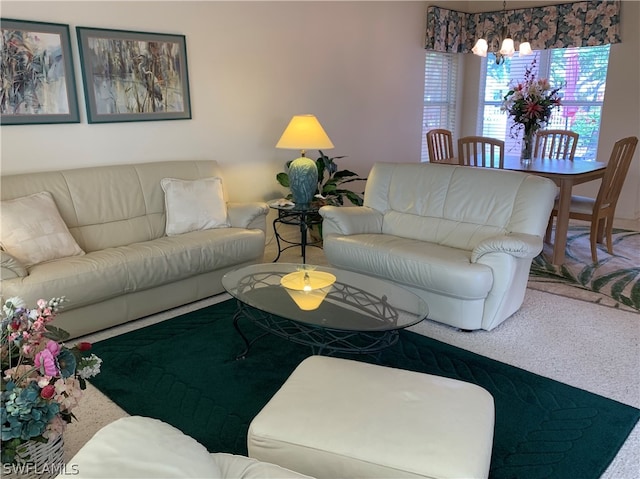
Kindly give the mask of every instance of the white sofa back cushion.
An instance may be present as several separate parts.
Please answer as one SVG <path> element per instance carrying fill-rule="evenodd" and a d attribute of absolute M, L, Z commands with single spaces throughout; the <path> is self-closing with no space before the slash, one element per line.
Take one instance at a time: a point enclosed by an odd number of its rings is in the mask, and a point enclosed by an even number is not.
<path fill-rule="evenodd" d="M 540 207 L 535 203 L 536 191 L 546 179 L 510 171 L 424 163 L 416 164 L 376 163 L 369 174 L 365 193 L 364 204 L 383 213 L 382 233 L 413 239 L 417 239 L 470 251 L 485 239 L 509 232 L 536 234 L 545 227 L 538 221 L 531 221 L 531 217 L 539 217 L 532 212 Z"/>
<path fill-rule="evenodd" d="M 168 177 L 189 180 L 221 176 L 217 162 L 209 160 L 186 160 L 85 168 L 48 172 L 11 175 L 1 177 L 1 198 L 5 200 L 40 192 L 47 191 L 52 194 L 61 216 L 81 249 L 90 252 L 157 239 L 165 235 L 165 206 L 164 193 L 160 184 L 161 180 Z"/>
<path fill-rule="evenodd" d="M 43 262 L 70 256 L 83 255 L 84 251 L 78 246 L 61 217 L 52 196 L 49 192 L 45 191 L 1 202 L 0 229 L 0 244 L 4 250 L 21 262 L 22 266 L 27 267 Z"/>
<path fill-rule="evenodd" d="M 161 180 L 161 186 L 165 194 L 166 224 L 166 235 L 171 236 L 189 232 L 230 226 L 227 215 L 227 209 L 223 191 L 222 179 L 217 177 L 194 180 L 184 180 L 172 178 L 165 178 Z"/>

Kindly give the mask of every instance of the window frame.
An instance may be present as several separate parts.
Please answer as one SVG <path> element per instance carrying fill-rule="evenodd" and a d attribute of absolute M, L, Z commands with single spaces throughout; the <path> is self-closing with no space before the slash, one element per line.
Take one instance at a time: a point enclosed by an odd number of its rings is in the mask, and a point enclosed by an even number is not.
<path fill-rule="evenodd" d="M 494 61 L 493 55 L 482 58 L 478 94 L 478 106 L 476 122 L 476 135 L 496 137 L 505 141 L 505 150 L 507 155 L 519 154 L 521 147 L 521 134 L 514 138 L 510 133 L 510 121 L 507 117 L 507 124 L 503 138 L 498 130 L 485 128 L 485 119 L 493 115 L 486 112 L 486 107 L 493 107 L 499 110 L 503 100 L 486 100 L 487 73 L 489 62 Z M 606 91 L 606 75 L 605 78 L 604 92 L 600 99 L 590 100 L 563 100 L 561 108 L 574 107 L 578 108 L 582 107 L 599 109 L 599 124 L 593 129 L 594 133 L 589 137 L 583 136 L 579 138 L 576 156 L 586 159 L 596 159 L 598 148 L 599 132 L 601 127 L 602 113 Z M 549 78 L 551 73 L 553 54 L 554 50 L 537 50 L 531 55 L 523 58 L 530 59 L 537 58 L 538 68 L 537 78 Z M 606 52 L 607 66 L 610 55 L 610 44 L 596 47 L 583 47 L 572 49 L 577 51 L 593 48 L 599 48 Z M 570 129 L 572 128 L 559 126 L 557 122 L 553 122 L 554 118 L 559 113 L 555 112 L 552 116 L 552 122 L 546 127 L 552 129 Z M 526 67 L 518 69 L 517 78 L 520 79 L 524 73 Z M 506 84 L 504 93 L 509 90 Z M 527 66 L 532 61 L 527 59 Z M 564 88 L 559 92 L 564 95 Z M 504 61 L 511 62 L 510 57 Z M 518 58 L 517 52 L 513 58 Z M 509 75 L 515 80 L 514 75 Z M 506 115 L 503 111 L 499 114 Z M 565 51 L 568 49 L 556 49 Z"/>

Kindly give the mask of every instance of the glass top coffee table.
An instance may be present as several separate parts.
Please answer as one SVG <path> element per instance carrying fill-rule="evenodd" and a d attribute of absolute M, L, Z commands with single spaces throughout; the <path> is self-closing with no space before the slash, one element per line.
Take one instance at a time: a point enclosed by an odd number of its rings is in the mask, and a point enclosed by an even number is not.
<path fill-rule="evenodd" d="M 238 308 L 233 319 L 235 328 L 245 342 L 245 349 L 237 357 L 244 358 L 254 343 L 267 334 L 273 334 L 294 342 L 310 346 L 314 354 L 332 355 L 338 353 L 363 354 L 376 354 L 397 342 L 400 330 L 416 324 L 426 318 L 428 311 L 427 303 L 411 291 L 391 282 L 347 271 L 327 267 L 281 263 L 270 263 L 246 266 L 228 273 L 222 279 L 223 286 L 237 301 Z M 243 332 L 238 323 L 243 317 L 266 331 L 250 340 Z"/>

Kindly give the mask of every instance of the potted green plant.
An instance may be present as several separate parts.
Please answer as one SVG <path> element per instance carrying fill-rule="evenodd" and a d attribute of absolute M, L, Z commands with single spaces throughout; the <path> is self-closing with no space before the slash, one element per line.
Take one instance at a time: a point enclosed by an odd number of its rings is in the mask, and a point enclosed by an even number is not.
<path fill-rule="evenodd" d="M 363 195 L 341 187 L 350 182 L 367 180 L 348 170 L 339 170 L 336 161 L 347 156 L 343 156 L 329 157 L 320 150 L 320 157 L 316 160 L 316 164 L 318 171 L 318 183 L 315 195 L 318 205 L 326 205 L 343 206 L 346 198 L 354 205 L 361 206 L 363 203 Z M 276 175 L 277 182 L 282 186 L 287 188 L 290 186 L 289 177 L 286 172 L 281 172 Z M 292 161 L 288 161 L 286 165 L 288 167 Z M 291 200 L 291 193 L 286 198 Z"/>
<path fill-rule="evenodd" d="M 326 205 L 343 206 L 346 198 L 352 204 L 358 206 L 363 206 L 363 195 L 348 189 L 342 188 L 344 184 L 356 181 L 364 181 L 367 179 L 358 176 L 358 174 L 346 169 L 340 171 L 336 161 L 346 157 L 342 156 L 329 157 L 319 150 L 320 156 L 316 161 L 316 165 L 318 170 L 318 183 L 315 194 L 316 199 L 315 204 L 322 206 Z M 282 186 L 287 188 L 290 186 L 289 177 L 286 172 L 281 172 L 276 175 L 277 182 Z M 317 225 L 319 236 L 315 239 L 320 240 L 322 235 L 321 224 Z M 315 232 L 313 224 L 309 226 L 313 237 Z M 289 194 L 285 199 L 291 199 L 293 195 Z M 286 165 L 288 167 L 292 161 L 288 161 Z"/>

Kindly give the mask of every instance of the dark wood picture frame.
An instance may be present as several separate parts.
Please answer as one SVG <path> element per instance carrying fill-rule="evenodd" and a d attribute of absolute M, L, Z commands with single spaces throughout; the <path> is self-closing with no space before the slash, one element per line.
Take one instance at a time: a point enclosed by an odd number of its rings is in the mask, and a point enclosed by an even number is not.
<path fill-rule="evenodd" d="M 84 86 L 88 123 L 95 123 L 191 119 L 191 112 L 185 36 L 181 35 L 81 27 L 76 27 Z"/>
<path fill-rule="evenodd" d="M 47 124 L 54 123 L 79 123 L 80 121 L 70 36 L 69 25 L 62 24 L 1 18 L 0 23 L 0 74 L 1 78 L 0 95 L 0 124 L 7 125 Z"/>

